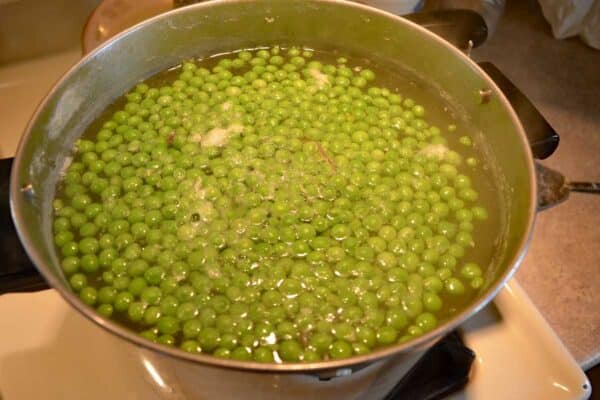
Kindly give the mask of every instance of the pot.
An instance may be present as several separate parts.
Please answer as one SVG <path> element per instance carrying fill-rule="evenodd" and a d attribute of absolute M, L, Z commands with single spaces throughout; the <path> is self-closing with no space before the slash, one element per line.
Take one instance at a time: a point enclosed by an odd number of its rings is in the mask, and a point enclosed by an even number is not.
<path fill-rule="evenodd" d="M 298 372 L 332 376 L 346 375 L 364 366 L 393 356 L 410 359 L 485 306 L 515 272 L 525 253 L 537 207 L 536 178 L 533 158 L 521 123 L 502 92 L 484 71 L 460 51 L 422 27 L 396 16 L 361 5 L 338 0 L 297 0 L 279 1 L 215 0 L 175 10 L 144 22 L 117 36 L 85 57 L 60 80 L 37 109 L 22 138 L 13 165 L 10 190 L 12 216 L 24 248 L 45 279 L 78 311 L 102 328 L 155 354 L 161 353 L 177 360 L 211 366 L 256 372 L 289 373 Z M 192 354 L 150 342 L 113 321 L 104 318 L 82 303 L 70 289 L 61 269 L 52 239 L 52 202 L 59 177 L 75 141 L 94 118 L 113 101 L 139 81 L 179 63 L 183 59 L 272 44 L 290 44 L 307 45 L 319 49 L 340 49 L 349 54 L 359 54 L 397 66 L 442 95 L 478 132 L 475 139 L 487 155 L 505 209 L 500 243 L 488 268 L 485 285 L 468 307 L 429 333 L 407 342 L 346 359 L 306 363 L 266 364 L 222 359 L 201 354 Z"/>

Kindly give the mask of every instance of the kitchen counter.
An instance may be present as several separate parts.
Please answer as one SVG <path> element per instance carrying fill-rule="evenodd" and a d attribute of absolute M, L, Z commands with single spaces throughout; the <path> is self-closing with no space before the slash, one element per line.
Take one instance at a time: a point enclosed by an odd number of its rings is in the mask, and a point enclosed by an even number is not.
<path fill-rule="evenodd" d="M 474 59 L 492 61 L 528 96 L 559 134 L 561 141 L 557 151 L 544 164 L 560 171 L 571 180 L 587 180 L 600 181 L 600 51 L 589 48 L 577 38 L 559 41 L 553 38 L 550 27 L 543 17 L 536 0 L 508 1 L 506 13 L 500 23 L 494 36 L 485 44 L 474 52 Z M 533 301 L 582 367 L 587 370 L 600 362 L 600 196 L 573 194 L 567 202 L 539 214 L 528 253 L 516 276 Z"/>

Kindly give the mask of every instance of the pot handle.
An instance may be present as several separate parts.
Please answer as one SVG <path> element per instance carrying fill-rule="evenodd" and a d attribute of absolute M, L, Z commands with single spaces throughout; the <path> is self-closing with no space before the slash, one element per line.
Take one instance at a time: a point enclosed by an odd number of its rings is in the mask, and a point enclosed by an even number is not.
<path fill-rule="evenodd" d="M 528 98 L 493 64 L 489 62 L 479 62 L 478 65 L 491 77 L 508 99 L 520 120 L 526 133 L 533 154 L 536 159 L 544 159 L 550 156 L 557 148 L 560 138 L 558 134 Z M 561 173 L 536 162 L 536 178 L 538 190 L 537 208 L 539 212 L 559 204 L 568 199 L 570 192 L 576 192 L 600 194 L 600 183 L 588 182 L 569 182 Z"/>
<path fill-rule="evenodd" d="M 49 287 L 44 279 L 33 265 L 21 244 L 11 217 L 9 195 L 10 172 L 12 164 L 12 157 L 7 159 L 0 159 L 0 257 L 3 261 L 0 270 L 0 295 L 11 292 L 26 292 L 42 290 Z"/>
<path fill-rule="evenodd" d="M 559 204 L 568 199 L 570 192 L 576 192 L 594 194 L 600 194 L 600 182 L 570 182 L 559 172 L 536 162 L 536 177 L 538 189 L 538 211 L 542 211 Z"/>
<path fill-rule="evenodd" d="M 453 331 L 438 342 L 421 357 L 411 369 L 407 372 L 384 398 L 384 400 L 418 399 L 431 400 L 443 398 L 456 391 L 461 389 L 467 384 L 472 364 L 475 359 L 475 353 L 463 343 L 462 339 L 457 332 Z"/>
<path fill-rule="evenodd" d="M 429 30 L 448 41 L 454 46 L 462 50 L 466 50 L 472 48 L 477 47 L 485 42 L 488 37 L 488 31 L 486 23 L 483 17 L 478 13 L 472 10 L 462 9 L 444 9 L 440 10 L 427 11 L 408 14 L 401 16 Z"/>
<path fill-rule="evenodd" d="M 558 134 L 522 91 L 518 88 L 492 63 L 484 61 L 477 63 L 498 86 L 507 98 L 522 123 L 535 159 L 544 159 L 550 156 L 557 148 L 560 138 Z M 487 29 L 484 19 L 477 13 L 470 10 L 451 9 L 438 11 L 429 11 L 403 16 L 441 36 L 456 47 L 469 50 L 483 43 L 487 37 Z M 570 192 L 600 194 L 600 182 L 569 182 L 561 173 L 536 162 L 536 178 L 538 189 L 537 210 L 542 211 L 559 204 L 568 199 Z"/>
<path fill-rule="evenodd" d="M 506 96 L 521 122 L 528 138 L 532 153 L 536 159 L 545 159 L 553 153 L 559 144 L 560 138 L 558 134 L 528 98 L 493 64 L 488 62 L 477 63 L 494 81 Z M 536 162 L 536 178 L 538 191 L 537 208 L 539 212 L 559 204 L 568 199 L 570 192 L 575 192 L 600 194 L 600 183 L 588 182 L 569 182 L 561 173 Z"/>
<path fill-rule="evenodd" d="M 517 87 L 491 62 L 484 61 L 477 63 L 498 86 L 506 97 L 519 118 L 523 126 L 531 148 L 534 157 L 538 159 L 544 159 L 550 156 L 555 151 L 559 144 L 560 138 L 558 134 L 524 93 Z"/>
<path fill-rule="evenodd" d="M 495 65 L 490 62 L 483 61 L 478 64 L 503 92 L 518 116 L 525 130 L 534 157 L 538 159 L 544 159 L 551 155 L 556 149 L 560 139 L 558 134 L 546 120 L 524 93 L 515 86 Z M 403 17 L 422 26 L 443 38 L 451 44 L 470 53 L 471 48 L 481 45 L 488 38 L 488 32 L 485 20 L 482 16 L 473 10 L 459 9 L 447 9 L 443 10 L 428 11 L 405 15 Z"/>

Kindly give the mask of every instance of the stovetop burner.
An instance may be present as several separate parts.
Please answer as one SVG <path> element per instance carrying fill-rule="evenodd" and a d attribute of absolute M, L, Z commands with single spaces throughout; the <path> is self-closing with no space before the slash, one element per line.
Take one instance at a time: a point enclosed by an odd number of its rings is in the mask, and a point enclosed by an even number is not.
<path fill-rule="evenodd" d="M 475 353 L 463 343 L 462 337 L 456 332 L 452 332 L 427 351 L 389 393 L 383 400 L 410 399 L 440 399 L 453 392 L 459 390 L 467 384 L 472 364 L 475 358 Z"/>

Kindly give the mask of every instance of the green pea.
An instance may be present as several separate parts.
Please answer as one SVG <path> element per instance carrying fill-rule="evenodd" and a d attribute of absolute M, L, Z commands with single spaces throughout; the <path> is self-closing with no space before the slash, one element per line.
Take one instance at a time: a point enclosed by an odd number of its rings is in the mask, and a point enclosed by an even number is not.
<path fill-rule="evenodd" d="M 481 277 L 482 273 L 482 271 L 478 264 L 474 263 L 466 263 L 462 268 L 460 272 L 461 272 L 461 276 L 467 280 L 472 280 L 472 279 L 477 277 Z"/>
<path fill-rule="evenodd" d="M 350 357 L 352 355 L 353 351 L 351 344 L 344 340 L 337 340 L 332 343 L 329 350 L 329 354 L 332 359 L 338 359 Z"/>
<path fill-rule="evenodd" d="M 143 272 L 144 278 L 149 284 L 154 285 L 159 285 L 162 281 L 165 278 L 166 274 L 163 268 L 158 266 L 154 266 L 146 269 Z"/>
<path fill-rule="evenodd" d="M 112 305 L 110 304 L 100 304 L 96 309 L 99 314 L 107 318 L 109 318 L 112 316 L 114 309 Z"/>
<path fill-rule="evenodd" d="M 456 236 L 456 240 L 457 244 L 463 247 L 474 247 L 474 242 L 472 237 L 470 233 L 465 231 L 461 231 L 463 232 L 459 232 Z"/>
<path fill-rule="evenodd" d="M 350 324 L 346 323 L 337 323 L 333 328 L 333 333 L 335 337 L 339 339 L 352 340 L 355 334 L 353 327 Z"/>
<path fill-rule="evenodd" d="M 471 210 L 473 217 L 478 220 L 485 220 L 488 218 L 488 214 L 486 209 L 478 206 L 479 207 L 473 207 Z"/>
<path fill-rule="evenodd" d="M 117 289 L 113 287 L 109 286 L 105 286 L 98 290 L 98 299 L 99 303 L 104 304 L 112 304 L 114 301 L 118 293 Z"/>
<path fill-rule="evenodd" d="M 456 258 L 453 255 L 449 254 L 444 254 L 438 258 L 438 265 L 442 268 L 452 269 L 456 266 L 457 262 Z"/>
<path fill-rule="evenodd" d="M 161 344 L 169 346 L 173 346 L 175 343 L 175 339 L 172 335 L 166 334 L 165 334 L 158 337 L 157 342 Z"/>
<path fill-rule="evenodd" d="M 54 231 L 57 233 L 63 232 L 69 230 L 71 224 L 70 223 L 69 219 L 66 217 L 59 217 L 55 219 L 53 223 Z"/>
<path fill-rule="evenodd" d="M 405 252 L 401 258 L 400 262 L 400 266 L 408 271 L 412 272 L 416 270 L 418 266 L 419 262 L 419 257 L 415 254 L 411 252 Z"/>
<path fill-rule="evenodd" d="M 466 189 L 462 189 L 459 193 L 460 198 L 461 198 L 466 201 L 475 202 L 478 198 L 478 194 L 474 189 L 470 188 L 464 188 Z"/>
<path fill-rule="evenodd" d="M 455 212 L 455 216 L 458 222 L 469 222 L 472 220 L 473 216 L 472 212 L 470 210 L 464 209 L 460 209 Z"/>
<path fill-rule="evenodd" d="M 111 266 L 114 260 L 117 258 L 118 254 L 117 250 L 116 250 L 112 248 L 103 248 L 105 249 L 101 250 L 97 258 L 97 262 L 99 266 L 103 268 L 107 268 Z"/>
<path fill-rule="evenodd" d="M 181 349 L 187 352 L 193 353 L 197 353 L 201 352 L 201 348 L 197 341 L 193 340 L 184 340 L 181 345 Z"/>
<path fill-rule="evenodd" d="M 198 309 L 196 305 L 190 302 L 186 302 L 181 304 L 180 304 L 177 310 L 176 314 L 177 318 L 181 321 L 186 321 L 190 320 L 194 318 L 198 315 Z"/>
<path fill-rule="evenodd" d="M 74 256 L 69 256 L 71 257 L 66 257 L 62 260 L 61 264 L 62 268 L 66 275 L 71 275 L 79 271 L 80 265 L 80 260 L 78 257 Z"/>
<path fill-rule="evenodd" d="M 313 334 L 312 334 L 309 340 L 309 343 L 317 352 L 322 353 L 327 352 L 331 344 L 333 343 L 334 339 L 332 335 L 328 333 L 324 332 L 318 332 Z"/>
<path fill-rule="evenodd" d="M 369 347 L 361 343 L 352 343 L 352 345 L 353 353 L 357 355 L 361 355 L 369 353 L 371 350 Z"/>
<path fill-rule="evenodd" d="M 418 328 L 420 328 L 422 332 L 427 332 L 435 328 L 437 324 L 437 320 L 435 316 L 431 313 L 426 312 L 421 314 L 415 319 L 415 322 Z"/>
<path fill-rule="evenodd" d="M 88 206 L 91 204 L 91 198 L 88 196 L 84 194 L 77 194 L 72 198 L 71 202 L 71 206 L 77 210 L 83 210 Z"/>
<path fill-rule="evenodd" d="M 395 239 L 397 234 L 396 230 L 393 226 L 387 225 L 381 227 L 377 235 L 388 242 Z"/>
<path fill-rule="evenodd" d="M 459 230 L 460 230 L 464 232 L 469 233 L 473 231 L 474 227 L 473 223 L 470 221 L 463 221 L 459 223 Z"/>
<path fill-rule="evenodd" d="M 79 247 L 77 243 L 75 242 L 68 242 L 61 247 L 61 252 L 64 257 L 75 256 L 79 253 Z"/>
<path fill-rule="evenodd" d="M 144 313 L 147 307 L 145 303 L 139 302 L 133 302 L 129 305 L 128 310 L 128 316 L 131 321 L 136 322 L 140 321 L 144 317 Z"/>
<path fill-rule="evenodd" d="M 155 325 L 158 321 L 162 315 L 160 308 L 155 306 L 150 306 L 145 309 L 144 313 L 143 318 L 144 323 L 148 325 Z"/>
<path fill-rule="evenodd" d="M 371 81 L 375 79 L 375 75 L 374 72 L 368 69 L 363 69 L 359 74 L 362 78 L 368 81 Z"/>
<path fill-rule="evenodd" d="M 231 358 L 244 361 L 248 361 L 252 360 L 252 351 L 247 347 L 238 347 L 234 349 L 233 349 L 231 353 Z"/>
<path fill-rule="evenodd" d="M 201 347 L 203 352 L 209 352 L 215 349 L 219 345 L 220 339 L 220 335 L 218 330 L 211 327 L 207 327 L 202 329 L 198 337 L 198 341 Z"/>
<path fill-rule="evenodd" d="M 465 175 L 459 174 L 454 179 L 454 181 L 456 188 L 462 189 L 469 188 L 471 185 L 471 181 L 469 177 Z"/>
<path fill-rule="evenodd" d="M 82 290 L 87 284 L 87 278 L 84 274 L 78 273 L 74 273 L 69 280 L 70 285 L 73 290 L 78 292 Z"/>
<path fill-rule="evenodd" d="M 437 276 L 441 279 L 445 281 L 446 280 L 452 276 L 452 272 L 450 269 L 446 268 L 439 268 L 437 272 Z"/>
<path fill-rule="evenodd" d="M 381 328 L 380 328 L 378 332 L 377 333 L 377 340 L 379 344 L 384 345 L 388 345 L 394 343 L 395 343 L 396 339 L 397 339 L 398 333 L 396 329 L 390 326 L 385 326 Z"/>
<path fill-rule="evenodd" d="M 220 340 L 220 346 L 229 350 L 233 350 L 234 348 L 238 346 L 238 339 L 236 335 L 230 332 L 225 332 L 221 331 L 222 333 Z"/>
<path fill-rule="evenodd" d="M 425 114 L 425 108 L 419 105 L 415 105 L 412 109 L 413 114 L 418 117 L 423 117 Z"/>
<path fill-rule="evenodd" d="M 92 236 L 95 236 L 98 231 L 98 227 L 93 223 L 89 222 L 82 224 L 79 230 L 80 236 L 85 237 L 87 238 L 85 239 L 93 239 L 88 237 Z"/>
<path fill-rule="evenodd" d="M 363 223 L 366 228 L 371 231 L 377 231 L 381 228 L 383 224 L 383 220 L 381 216 L 376 214 L 371 214 L 373 215 L 369 215 L 364 218 Z"/>
<path fill-rule="evenodd" d="M 448 293 L 452 295 L 460 295 L 464 293 L 465 289 L 465 288 L 462 282 L 456 278 L 449 278 L 445 283 L 445 288 Z"/>
<path fill-rule="evenodd" d="M 453 197 L 451 197 L 447 199 L 448 208 L 449 206 L 450 210 L 458 211 L 464 207 L 464 201 L 460 199 Z M 455 195 L 453 191 L 452 190 L 451 196 Z"/>
<path fill-rule="evenodd" d="M 57 247 L 61 247 L 65 245 L 65 244 L 73 241 L 74 237 L 73 233 L 69 231 L 63 231 L 56 233 L 54 237 L 54 242 Z"/>
<path fill-rule="evenodd" d="M 368 246 L 372 248 L 375 252 L 380 252 L 378 253 L 384 252 L 387 248 L 387 242 L 383 239 L 378 236 L 371 236 L 367 241 Z"/>
<path fill-rule="evenodd" d="M 386 318 L 386 323 L 390 326 L 398 330 L 400 330 L 408 324 L 408 320 L 406 315 L 399 307 L 396 307 L 387 309 Z"/>
<path fill-rule="evenodd" d="M 476 277 L 475 277 L 471 280 L 470 285 L 473 289 L 477 289 L 482 288 L 485 282 L 483 278 L 478 276 Z"/>
<path fill-rule="evenodd" d="M 178 332 L 180 329 L 179 321 L 175 318 L 170 316 L 164 316 L 158 319 L 157 326 L 158 330 L 160 333 L 172 335 Z"/>
<path fill-rule="evenodd" d="M 123 312 L 127 310 L 132 302 L 134 301 L 134 297 L 131 293 L 124 291 L 126 292 L 120 292 L 115 298 L 113 306 L 116 311 Z"/>
<path fill-rule="evenodd" d="M 97 301 L 97 291 L 95 288 L 87 286 L 88 287 L 84 287 L 80 290 L 79 295 L 80 299 L 86 304 L 90 306 L 93 306 Z"/>
<path fill-rule="evenodd" d="M 143 278 L 139 277 L 134 277 L 131 281 L 128 287 L 128 291 L 135 296 L 139 296 L 146 287 L 147 283 Z"/>
<path fill-rule="evenodd" d="M 93 273 L 98 271 L 99 267 L 98 259 L 95 255 L 91 254 L 86 254 L 81 257 L 80 262 L 81 270 L 87 273 Z"/>
<path fill-rule="evenodd" d="M 448 253 L 458 259 L 464 256 L 464 247 L 458 244 L 451 244 L 448 249 Z"/>
<path fill-rule="evenodd" d="M 360 246 L 355 249 L 354 257 L 355 256 L 358 260 L 365 261 L 371 261 L 373 260 L 375 255 L 373 250 L 369 247 L 364 246 Z"/>
<path fill-rule="evenodd" d="M 441 299 L 436 293 L 432 291 L 433 292 L 424 292 L 423 295 L 423 305 L 426 310 L 433 312 L 439 311 L 442 307 L 442 303 L 443 304 Z"/>
<path fill-rule="evenodd" d="M 426 249 L 422 254 L 421 256 L 423 260 L 424 261 L 430 263 L 436 263 L 439 259 L 440 255 L 438 250 L 434 248 L 429 248 L 431 249 Z"/>
<path fill-rule="evenodd" d="M 402 299 L 402 308 L 403 310 L 409 318 L 414 318 L 422 312 L 423 305 L 421 299 L 417 296 L 408 296 Z"/>
<path fill-rule="evenodd" d="M 385 319 L 385 312 L 381 310 L 373 309 L 365 310 L 364 317 L 364 322 L 368 327 L 375 328 L 379 327 L 384 323 Z"/>
<path fill-rule="evenodd" d="M 113 285 L 116 289 L 121 290 L 127 289 L 131 280 L 129 276 L 125 276 L 121 275 L 122 276 L 115 276 L 113 280 Z"/>
<path fill-rule="evenodd" d="M 376 345 L 377 341 L 377 335 L 374 329 L 367 327 L 359 327 L 356 331 L 357 335 L 357 339 L 364 345 L 370 349 Z"/>
<path fill-rule="evenodd" d="M 393 253 L 389 252 L 383 252 L 378 254 L 376 260 L 378 264 L 382 269 L 387 270 L 393 268 L 394 268 L 398 265 L 398 261 L 396 256 Z"/>
<path fill-rule="evenodd" d="M 202 324 L 200 320 L 196 319 L 191 319 L 186 321 L 183 325 L 182 332 L 184 337 L 188 339 L 190 339 L 195 338 L 199 336 L 202 330 Z"/>
<path fill-rule="evenodd" d="M 151 286 L 152 287 L 146 287 L 142 290 L 140 294 L 140 298 L 144 303 L 152 305 L 158 305 L 160 302 L 162 296 L 162 292 L 160 288 Z"/>
<path fill-rule="evenodd" d="M 302 354 L 302 347 L 297 341 L 293 340 L 285 340 L 280 343 L 278 350 L 278 353 L 281 359 L 285 361 L 289 361 L 294 362 L 300 361 Z"/>
<path fill-rule="evenodd" d="M 257 347 L 253 352 L 253 359 L 258 362 L 260 362 L 269 363 L 274 362 L 273 353 L 274 352 L 270 349 L 265 347 Z"/>
<path fill-rule="evenodd" d="M 343 240 L 349 237 L 351 233 L 351 231 L 349 227 L 343 224 L 337 224 L 332 227 L 330 231 L 332 237 L 337 240 Z"/>
<path fill-rule="evenodd" d="M 229 358 L 231 357 L 231 353 L 230 349 L 224 348 L 219 348 L 215 350 L 213 354 L 215 357 L 224 358 Z"/>

